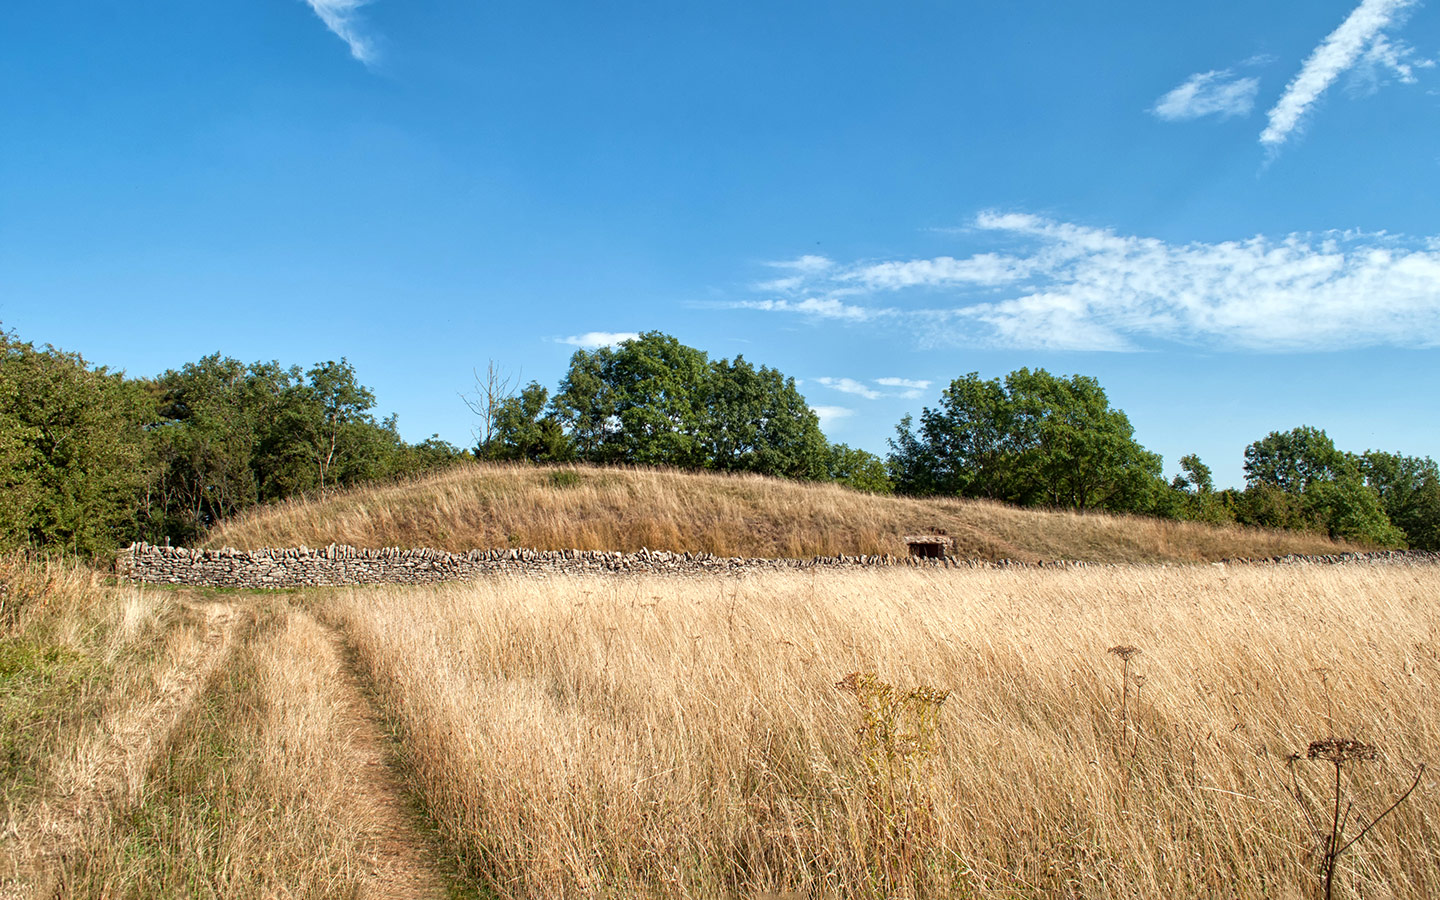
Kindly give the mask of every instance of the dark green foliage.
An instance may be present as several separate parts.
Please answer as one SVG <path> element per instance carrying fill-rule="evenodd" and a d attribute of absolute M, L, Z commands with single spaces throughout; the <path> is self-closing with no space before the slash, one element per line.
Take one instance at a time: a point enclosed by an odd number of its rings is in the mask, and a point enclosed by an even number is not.
<path fill-rule="evenodd" d="M 332 361 L 318 364 L 307 372 L 305 381 L 295 378 L 280 394 L 274 425 L 260 442 L 266 476 L 261 485 L 262 497 L 270 499 L 307 491 L 368 481 L 383 474 L 382 441 L 375 433 L 376 424 L 368 412 L 375 405 L 372 391 L 357 382 L 354 370 L 343 357 L 339 363 Z"/>
<path fill-rule="evenodd" d="M 476 448 L 476 455 L 481 458 L 495 460 L 522 460 L 534 462 L 566 461 L 572 457 L 572 447 L 558 418 L 548 411 L 549 390 L 532 380 L 519 394 L 497 401 L 492 418 L 491 438 Z"/>
<path fill-rule="evenodd" d="M 1345 455 L 1336 449 L 1333 443 L 1323 430 L 1307 426 L 1302 426 L 1286 432 L 1273 432 L 1246 448 L 1244 467 L 1248 485 L 1268 485 L 1289 493 L 1301 493 L 1314 482 L 1331 480 L 1347 467 Z"/>
<path fill-rule="evenodd" d="M 705 457 L 701 433 L 705 410 L 708 369 L 706 354 L 658 332 L 650 332 L 614 347 L 577 351 L 553 404 L 558 417 L 569 429 L 580 457 L 593 462 L 702 467 Z"/>
<path fill-rule="evenodd" d="M 891 493 L 894 489 L 885 461 L 876 455 L 860 449 L 854 449 L 842 443 L 830 445 L 827 472 L 828 479 L 858 490 L 874 493 Z"/>
<path fill-rule="evenodd" d="M 1246 491 L 1235 500 L 1237 522 L 1273 527 L 1318 530 L 1334 537 L 1384 546 L 1405 546 L 1408 542 L 1407 531 L 1392 519 L 1392 513 L 1402 515 L 1422 510 L 1427 468 L 1418 460 L 1376 453 L 1361 457 L 1340 451 L 1323 430 L 1305 425 L 1283 432 L 1273 432 L 1245 449 Z M 1408 520 L 1419 536 L 1423 531 L 1424 514 Z"/>
<path fill-rule="evenodd" d="M 1197 454 L 1187 454 L 1180 459 L 1180 464 L 1184 476 L 1177 476 L 1176 482 L 1184 482 L 1176 487 L 1202 495 L 1211 494 L 1214 490 L 1212 474 L 1210 468 L 1201 461 Z"/>
<path fill-rule="evenodd" d="M 1370 543 L 1385 546 L 1406 546 L 1405 534 L 1393 525 L 1386 515 L 1376 492 L 1365 484 L 1356 472 L 1347 470 L 1334 479 L 1314 482 L 1303 495 L 1307 512 L 1333 537 Z"/>
<path fill-rule="evenodd" d="M 101 367 L 92 367 L 80 356 L 47 347 L 41 351 L 8 335 L 0 335 L 0 497 L 0 540 L 7 546 L 26 544 L 88 554 L 105 550 L 138 531 L 136 498 L 142 493 L 149 473 L 144 425 L 153 415 L 153 403 L 144 385 Z"/>
<path fill-rule="evenodd" d="M 1215 492 L 1211 470 L 1196 454 L 1187 454 L 1180 459 L 1181 474 L 1172 479 L 1168 496 L 1163 496 L 1157 504 L 1156 513 L 1166 517 L 1206 522 L 1212 524 L 1222 524 L 1234 521 L 1234 514 L 1227 492 Z"/>
<path fill-rule="evenodd" d="M 388 475 L 397 477 L 414 476 L 443 469 L 453 464 L 458 460 L 471 457 L 469 453 L 442 439 L 436 433 L 416 444 L 408 444 L 401 440 L 395 430 L 396 417 L 392 415 L 385 420 L 384 424 L 394 437 L 395 444 L 389 464 Z"/>
<path fill-rule="evenodd" d="M 298 370 L 284 370 L 276 363 L 242 364 L 237 360 L 215 354 L 161 375 L 154 384 L 160 393 L 159 420 L 151 430 L 152 450 L 156 470 L 144 507 L 152 540 L 166 535 L 186 543 L 213 522 L 254 504 L 260 497 L 260 485 L 271 474 L 259 449 L 274 434 L 287 393 L 299 377 Z"/>
<path fill-rule="evenodd" d="M 1358 468 L 1367 485 L 1377 493 L 1386 515 L 1394 525 L 1404 532 L 1407 543 L 1415 549 L 1440 550 L 1440 470 L 1433 459 L 1407 456 L 1377 451 L 1368 451 L 1357 459 Z"/>
<path fill-rule="evenodd" d="M 918 433 L 907 416 L 891 443 L 890 469 L 898 489 L 910 493 L 929 493 L 997 499 L 1020 504 L 1123 511 L 1153 511 L 1166 488 L 1160 480 L 1161 460 L 1133 440 L 1133 429 L 1123 411 L 1112 409 L 1098 381 L 1084 376 L 1061 378 L 1042 370 L 1019 369 L 1001 380 L 983 381 L 975 372 L 956 380 L 943 392 L 938 409 L 924 408 Z"/>
<path fill-rule="evenodd" d="M 772 368 L 755 367 L 743 359 L 710 361 L 706 354 L 659 332 L 649 332 L 614 347 L 576 353 L 545 418 L 523 392 L 515 408 L 516 434 L 537 434 L 552 417 L 568 439 L 568 452 L 578 459 L 594 462 L 705 468 L 815 479 L 826 477 L 828 448 L 816 417 L 790 379 Z M 558 449 L 547 449 L 549 457 L 521 454 L 518 458 L 561 458 Z M 553 440 L 541 440 L 538 445 L 553 448 Z M 535 442 L 516 441 L 517 446 L 536 446 Z M 531 383 L 533 398 L 543 389 Z"/>
<path fill-rule="evenodd" d="M 828 447 L 817 418 L 791 379 L 771 367 L 754 367 L 738 355 L 733 362 L 723 359 L 710 364 L 704 388 L 707 410 L 702 424 L 706 467 L 727 471 L 745 471 L 807 479 L 826 478 Z"/>
<path fill-rule="evenodd" d="M 346 361 L 321 363 L 306 372 L 272 362 L 247 365 L 216 353 L 150 380 L 132 380 L 53 348 L 38 349 L 7 334 L 0 334 L 0 549 L 24 545 L 89 554 L 106 551 L 138 538 L 192 542 L 211 524 L 260 501 L 429 470 L 455 461 L 462 453 L 436 436 L 414 447 L 401 440 L 393 417 L 379 423 L 368 413 L 375 400 Z"/>

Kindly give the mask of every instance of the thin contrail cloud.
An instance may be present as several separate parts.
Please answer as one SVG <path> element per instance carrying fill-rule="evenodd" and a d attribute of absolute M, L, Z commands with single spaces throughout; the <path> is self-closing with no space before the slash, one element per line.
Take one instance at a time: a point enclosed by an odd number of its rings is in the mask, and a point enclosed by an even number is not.
<path fill-rule="evenodd" d="M 305 0 L 330 31 L 342 39 L 348 46 L 353 57 L 357 60 L 368 65 L 376 60 L 377 52 L 373 42 L 359 31 L 356 13 L 360 8 L 368 4 L 371 0 Z"/>
<path fill-rule="evenodd" d="M 1413 6 L 1417 0 L 1364 0 L 1344 22 L 1321 42 L 1307 59 L 1280 99 L 1268 113 L 1268 124 L 1260 136 L 1260 143 L 1273 150 L 1279 148 L 1299 125 L 1308 109 L 1342 73 L 1351 68 L 1408 6 Z"/>

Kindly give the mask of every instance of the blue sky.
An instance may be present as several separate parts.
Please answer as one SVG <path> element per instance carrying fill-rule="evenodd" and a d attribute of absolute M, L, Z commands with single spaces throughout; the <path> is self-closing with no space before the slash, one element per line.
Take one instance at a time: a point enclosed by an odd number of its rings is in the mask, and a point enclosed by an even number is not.
<path fill-rule="evenodd" d="M 304 364 L 347 356 L 411 440 L 433 433 L 468 446 L 471 417 L 458 396 L 489 361 L 553 387 L 575 348 L 657 328 L 721 358 L 738 354 L 796 376 L 831 438 L 882 453 L 899 417 L 935 403 L 944 384 L 973 370 L 992 378 L 1024 365 L 1096 376 L 1172 474 L 1182 453 L 1198 452 L 1224 484 L 1240 484 L 1243 446 L 1268 432 L 1305 424 L 1326 428 L 1341 447 L 1439 455 L 1440 293 L 1440 10 L 1418 2 L 983 4 L 953 2 L 581 3 L 456 0 L 240 0 L 44 3 L 21 0 L 0 12 L 0 322 L 26 339 L 60 346 L 135 375 L 152 375 L 209 353 Z"/>

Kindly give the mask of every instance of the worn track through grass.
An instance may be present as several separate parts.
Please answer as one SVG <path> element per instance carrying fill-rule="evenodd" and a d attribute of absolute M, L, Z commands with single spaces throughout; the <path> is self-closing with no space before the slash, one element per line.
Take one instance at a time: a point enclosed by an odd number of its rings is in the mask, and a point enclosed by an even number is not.
<path fill-rule="evenodd" d="M 223 601 L 187 590 L 179 603 L 182 614 L 165 636 L 172 657 L 144 696 L 117 704 L 57 764 L 53 789 L 14 824 L 10 870 L 19 876 L 0 884 L 0 900 L 70 896 L 138 896 L 161 884 L 175 885 L 163 871 L 130 872 L 135 859 L 119 846 L 148 847 L 147 853 L 172 854 L 175 842 L 197 842 L 194 853 L 216 839 L 214 833 L 187 833 L 183 824 L 154 830 L 154 821 L 186 822 L 188 803 L 256 814 L 220 827 L 246 833 L 286 834 L 286 824 L 259 821 L 276 815 L 323 816 L 332 823 L 330 847 L 322 848 L 332 884 L 350 897 L 420 900 L 450 896 L 434 847 L 396 769 L 394 749 L 341 633 L 282 599 L 226 597 Z M 234 870 L 265 866 L 266 847 L 236 837 L 237 858 L 221 853 L 196 868 L 198 896 L 226 896 L 240 885 L 265 886 L 258 895 L 240 887 L 243 896 L 305 894 L 315 883 L 289 885 L 282 870 L 255 880 Z M 223 772 L 197 782 L 176 782 L 177 761 L 193 757 L 196 738 L 236 748 L 234 756 L 201 754 Z M 209 706 L 226 693 L 246 711 L 218 721 Z M 257 807 L 253 791 L 275 787 Z M 279 857 L 298 848 L 274 846 Z M 298 779 L 300 769 L 317 777 Z"/>
<path fill-rule="evenodd" d="M 347 799 L 356 820 L 367 823 L 365 859 L 369 869 L 362 883 L 363 896 L 387 900 L 425 900 L 445 897 L 444 880 L 434 861 L 433 847 L 416 826 L 418 812 L 408 800 L 406 790 L 393 762 L 394 753 L 377 710 L 365 691 L 352 655 L 338 630 L 322 624 L 328 652 L 334 656 L 339 676 L 330 687 L 336 708 L 341 710 L 347 739 L 333 750 L 351 776 L 351 790 Z"/>
<path fill-rule="evenodd" d="M 201 619 L 203 639 L 180 647 L 175 659 L 158 680 L 154 693 L 144 702 L 113 711 L 94 734 L 82 743 L 65 767 L 64 780 L 69 792 L 42 804 L 29 821 L 16 822 L 14 840 L 20 851 L 14 869 L 30 878 L 0 886 L 0 899 L 44 894 L 55 869 L 74 850 L 87 826 L 133 804 L 141 793 L 147 770 L 169 745 L 176 728 L 232 652 L 244 615 L 230 603 L 189 598 L 181 605 L 188 615 Z"/>

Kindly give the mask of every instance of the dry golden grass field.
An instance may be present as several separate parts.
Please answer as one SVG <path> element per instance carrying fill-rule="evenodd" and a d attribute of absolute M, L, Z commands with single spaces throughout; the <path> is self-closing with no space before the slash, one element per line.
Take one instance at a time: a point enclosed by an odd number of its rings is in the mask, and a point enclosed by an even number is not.
<path fill-rule="evenodd" d="M 259 594 L 116 587 L 77 567 L 9 561 L 0 613 L 0 897 L 616 897 L 1306 898 L 1322 896 L 1323 837 L 1335 799 L 1335 766 L 1305 755 L 1312 742 L 1348 738 L 1376 747 L 1375 758 L 1346 760 L 1339 784 L 1348 840 L 1422 774 L 1411 796 L 1337 859 L 1334 898 L 1440 898 L 1440 566 L 1120 567 L 1073 570 L 922 570 L 786 573 L 719 580 L 591 577 Z"/>
<path fill-rule="evenodd" d="M 250 549 L 339 543 L 362 547 L 426 547 L 456 551 L 495 547 L 546 549 L 703 551 L 725 556 L 800 558 L 833 554 L 904 555 L 903 534 L 943 529 L 955 540 L 955 554 L 964 558 L 1041 560 L 1068 559 L 1113 562 L 1193 562 L 1235 557 L 1338 553 L 1351 548 L 1320 535 L 1119 516 L 1025 509 L 981 501 L 902 498 L 867 494 L 832 484 L 809 484 L 760 476 L 693 473 L 663 470 L 472 464 L 411 482 L 350 490 L 319 499 L 294 501 L 258 508 L 221 524 L 209 536 L 205 546 Z"/>

